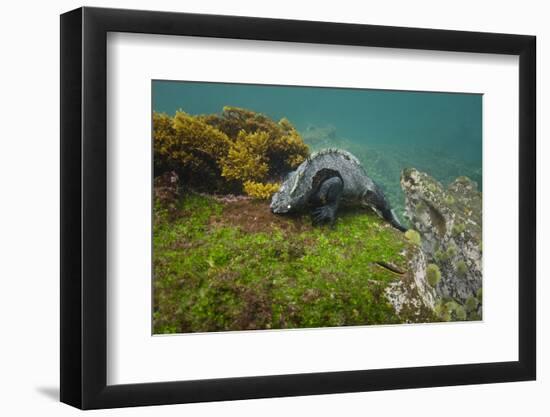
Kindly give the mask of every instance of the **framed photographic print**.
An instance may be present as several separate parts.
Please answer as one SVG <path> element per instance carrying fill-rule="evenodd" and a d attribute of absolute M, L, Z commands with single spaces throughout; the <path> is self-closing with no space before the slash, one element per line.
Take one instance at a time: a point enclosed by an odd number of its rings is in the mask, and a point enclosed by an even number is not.
<path fill-rule="evenodd" d="M 82 8 L 61 15 L 61 401 L 85 409 L 531 380 L 536 376 L 535 257 L 535 38 L 531 36 L 129 10 Z"/>

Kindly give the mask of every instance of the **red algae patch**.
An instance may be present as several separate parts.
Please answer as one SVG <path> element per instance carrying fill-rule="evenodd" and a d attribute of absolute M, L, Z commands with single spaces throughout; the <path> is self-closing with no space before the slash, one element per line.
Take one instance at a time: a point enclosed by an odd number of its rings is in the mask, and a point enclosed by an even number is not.
<path fill-rule="evenodd" d="M 307 216 L 288 216 L 274 215 L 270 210 L 268 202 L 261 201 L 247 198 L 241 198 L 237 199 L 229 199 L 217 200 L 223 204 L 222 214 L 211 217 L 210 222 L 210 226 L 235 226 L 248 233 L 269 232 L 277 229 L 288 232 L 300 232 L 313 229 Z"/>

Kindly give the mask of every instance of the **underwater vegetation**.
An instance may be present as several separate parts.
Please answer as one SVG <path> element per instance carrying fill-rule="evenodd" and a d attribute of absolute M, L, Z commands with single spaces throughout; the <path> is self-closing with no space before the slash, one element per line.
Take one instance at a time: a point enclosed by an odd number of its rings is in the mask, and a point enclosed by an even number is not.
<path fill-rule="evenodd" d="M 172 170 L 177 173 L 184 187 L 215 193 L 245 193 L 257 198 L 268 198 L 277 188 L 276 183 L 287 173 L 299 165 L 309 154 L 309 149 L 298 132 L 288 120 L 283 118 L 277 122 L 265 115 L 241 108 L 226 106 L 220 114 L 194 116 L 178 110 L 173 117 L 162 113 L 153 112 L 154 167 L 155 177 Z"/>
<path fill-rule="evenodd" d="M 454 162 L 442 153 L 419 152 L 414 146 L 395 148 L 358 144 L 339 137 L 334 127 L 320 128 L 311 127 L 300 133 L 286 117 L 276 121 L 265 114 L 226 105 L 219 114 L 191 115 L 181 110 L 172 115 L 153 112 L 154 168 L 153 246 L 153 333 L 173 333 L 292 328 L 478 320 L 482 317 L 481 261 L 481 195 L 474 182 L 461 174 L 475 172 Z M 310 156 L 310 150 L 334 147 L 354 153 L 376 183 L 380 184 L 391 205 L 410 228 L 404 233 L 399 232 L 369 208 L 343 208 L 333 227 L 313 227 L 307 214 L 272 215 L 267 200 L 278 190 L 286 175 Z M 419 166 L 431 164 L 429 173 L 403 168 L 413 154 Z"/>
<path fill-rule="evenodd" d="M 155 177 L 161 175 L 165 172 L 174 170 L 178 173 L 179 177 L 187 183 L 201 188 L 201 184 L 207 183 L 216 190 L 224 185 L 221 180 L 221 169 L 218 162 L 228 153 L 231 142 L 225 134 L 199 119 L 184 112 L 178 111 L 173 118 L 165 114 L 153 113 L 154 167 Z"/>
<path fill-rule="evenodd" d="M 244 191 L 247 195 L 257 199 L 266 200 L 270 198 L 279 188 L 279 183 L 267 183 L 265 184 L 252 181 L 245 181 L 243 185 Z"/>
<path fill-rule="evenodd" d="M 400 280 L 407 267 L 407 259 L 404 250 L 415 246 L 371 211 L 366 209 L 345 213 L 338 219 L 334 228 L 312 228 L 308 216 L 282 217 L 271 215 L 267 202 L 245 199 L 227 201 L 211 196 L 189 193 L 176 200 L 177 211 L 173 213 L 159 211 L 154 223 L 154 333 L 167 333 L 337 326 L 399 323 L 419 319 L 412 313 L 398 315 L 385 296 L 385 290 L 390 283 Z"/>
<path fill-rule="evenodd" d="M 456 264 L 456 272 L 459 277 L 464 278 L 466 275 L 468 271 L 467 265 L 466 265 L 465 261 L 461 259 Z"/>
<path fill-rule="evenodd" d="M 428 283 L 433 287 L 436 287 L 439 282 L 441 279 L 441 273 L 438 266 L 435 264 L 429 264 L 426 271 Z"/>
<path fill-rule="evenodd" d="M 421 238 L 420 234 L 416 231 L 412 229 L 410 229 L 405 232 L 405 237 L 410 241 L 415 244 L 419 246 L 421 245 Z"/>
<path fill-rule="evenodd" d="M 444 298 L 439 301 L 435 308 L 435 312 L 438 318 L 442 321 L 476 321 L 481 320 L 481 316 L 479 312 L 479 308 L 481 303 L 479 299 L 475 297 L 469 297 L 464 305 L 453 299 Z"/>

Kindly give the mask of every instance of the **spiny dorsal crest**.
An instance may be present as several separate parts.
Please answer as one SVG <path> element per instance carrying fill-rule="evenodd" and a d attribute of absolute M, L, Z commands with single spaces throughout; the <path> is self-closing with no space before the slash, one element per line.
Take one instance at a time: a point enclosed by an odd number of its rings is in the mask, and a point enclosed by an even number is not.
<path fill-rule="evenodd" d="M 335 148 L 325 148 L 314 153 L 309 156 L 306 160 L 308 163 L 317 158 L 324 155 L 332 154 L 336 154 L 342 156 L 342 157 L 351 161 L 360 166 L 359 160 L 353 155 L 349 152 L 341 149 Z"/>
<path fill-rule="evenodd" d="M 344 158 L 348 160 L 361 167 L 359 160 L 353 155 L 347 151 L 336 148 L 327 148 L 318 151 L 310 155 L 302 165 L 298 169 L 295 176 L 293 186 L 290 191 L 291 195 L 297 188 L 309 164 L 316 159 L 322 156 L 331 154 L 335 154 Z"/>

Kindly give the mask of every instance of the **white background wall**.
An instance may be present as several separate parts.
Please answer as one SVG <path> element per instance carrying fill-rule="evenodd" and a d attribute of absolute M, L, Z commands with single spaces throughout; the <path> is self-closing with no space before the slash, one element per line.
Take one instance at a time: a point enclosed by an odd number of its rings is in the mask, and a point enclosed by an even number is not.
<path fill-rule="evenodd" d="M 78 411 L 58 402 L 59 274 L 59 14 L 82 5 L 78 1 L 63 0 L 55 2 L 7 2 L 3 3 L 1 23 L 0 156 L 2 200 L 0 207 L 0 322 L 2 333 L 0 348 L 0 410 L 3 415 L 75 415 Z M 543 416 L 549 413 L 550 369 L 548 357 L 550 338 L 550 309 L 545 302 L 550 288 L 544 256 L 550 251 L 550 221 L 539 213 L 550 212 L 550 195 L 544 185 L 550 181 L 550 165 L 542 166 L 550 157 L 550 147 L 542 140 L 548 133 L 549 122 L 543 121 L 550 84 L 543 74 L 548 73 L 550 30 L 544 1 L 463 1 L 448 3 L 436 0 L 356 2 L 351 0 L 302 2 L 286 0 L 263 2 L 251 0 L 204 0 L 192 2 L 162 0 L 152 1 L 87 1 L 85 5 L 303 19 L 420 27 L 533 34 L 538 37 L 538 81 L 539 195 L 538 350 L 538 381 L 534 382 L 276 399 L 100 411 L 93 415 L 181 415 L 214 416 L 371 414 L 416 416 L 517 415 Z"/>

